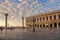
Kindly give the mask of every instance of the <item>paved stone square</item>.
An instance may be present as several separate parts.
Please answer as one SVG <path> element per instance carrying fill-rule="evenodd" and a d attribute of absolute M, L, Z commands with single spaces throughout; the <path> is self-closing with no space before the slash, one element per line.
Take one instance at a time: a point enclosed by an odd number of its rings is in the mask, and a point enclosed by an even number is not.
<path fill-rule="evenodd" d="M 25 30 L 21 29 L 17 29 L 11 30 L 6 30 L 0 31 L 0 40 L 60 40 L 60 27 L 59 29 L 53 28 L 40 28 L 38 31 L 37 28 L 35 32 L 32 32 L 32 29 L 23 29 Z"/>

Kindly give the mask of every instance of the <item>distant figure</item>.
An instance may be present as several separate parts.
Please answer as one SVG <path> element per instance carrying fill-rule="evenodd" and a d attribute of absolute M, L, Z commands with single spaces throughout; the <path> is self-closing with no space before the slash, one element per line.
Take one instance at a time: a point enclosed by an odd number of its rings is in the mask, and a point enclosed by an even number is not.
<path fill-rule="evenodd" d="M 22 28 L 25 29 L 25 27 Z"/>
<path fill-rule="evenodd" d="M 3 31 L 3 28 L 1 26 L 0 30 Z"/>

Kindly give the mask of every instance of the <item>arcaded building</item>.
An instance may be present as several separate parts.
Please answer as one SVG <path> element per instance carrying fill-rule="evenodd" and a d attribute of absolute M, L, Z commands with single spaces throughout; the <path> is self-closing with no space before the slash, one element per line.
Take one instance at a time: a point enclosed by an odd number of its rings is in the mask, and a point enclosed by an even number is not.
<path fill-rule="evenodd" d="M 32 16 L 26 18 L 26 26 L 29 27 L 34 27 L 32 26 L 37 27 L 51 27 L 55 28 L 53 27 L 57 28 L 60 27 L 60 11 L 52 11 L 54 12 L 50 12 L 42 14 L 42 13 L 38 15 Z"/>

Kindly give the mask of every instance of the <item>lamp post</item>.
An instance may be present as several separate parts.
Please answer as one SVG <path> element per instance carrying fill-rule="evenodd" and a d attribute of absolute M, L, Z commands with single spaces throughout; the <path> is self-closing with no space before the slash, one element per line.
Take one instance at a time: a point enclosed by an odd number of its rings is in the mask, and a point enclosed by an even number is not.
<path fill-rule="evenodd" d="M 5 26 L 7 29 L 7 21 L 8 13 L 6 13 L 5 16 Z"/>
<path fill-rule="evenodd" d="M 33 16 L 33 32 L 35 32 L 35 28 L 34 23 L 35 21 Z"/>

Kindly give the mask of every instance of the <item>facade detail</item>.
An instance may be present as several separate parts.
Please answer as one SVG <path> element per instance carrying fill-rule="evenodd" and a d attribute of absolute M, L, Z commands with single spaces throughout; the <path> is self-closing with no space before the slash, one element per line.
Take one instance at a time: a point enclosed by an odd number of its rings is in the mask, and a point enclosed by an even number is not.
<path fill-rule="evenodd" d="M 34 27 L 32 26 L 39 27 L 50 27 L 55 28 L 53 27 L 57 28 L 60 27 L 60 11 L 56 11 L 54 12 L 50 12 L 43 14 L 33 16 L 29 17 L 26 17 L 26 26 L 29 27 Z"/>

